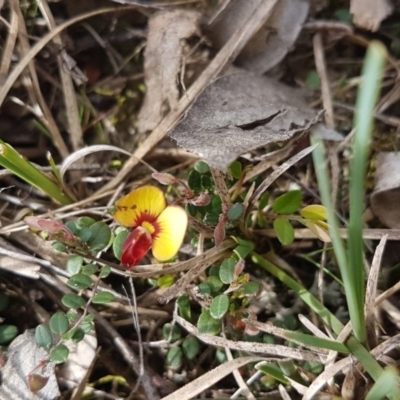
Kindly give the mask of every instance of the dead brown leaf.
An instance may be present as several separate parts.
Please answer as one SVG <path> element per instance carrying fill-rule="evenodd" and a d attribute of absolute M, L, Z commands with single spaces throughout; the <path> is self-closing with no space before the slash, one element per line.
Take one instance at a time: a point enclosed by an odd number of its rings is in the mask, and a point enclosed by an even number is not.
<path fill-rule="evenodd" d="M 382 223 L 391 228 L 400 228 L 400 212 L 399 208 L 400 200 L 400 175 L 394 172 L 400 170 L 400 154 L 393 152 L 384 152 L 377 155 L 377 167 L 375 175 L 375 187 L 371 197 L 371 208 L 374 214 L 380 219 Z"/>
<path fill-rule="evenodd" d="M 181 68 L 183 47 L 182 41 L 194 35 L 199 35 L 199 28 L 198 26 L 200 14 L 194 11 L 180 10 L 174 10 L 172 11 L 162 11 L 155 14 L 149 19 L 148 37 L 146 46 L 144 67 L 146 88 L 146 95 L 141 109 L 138 116 L 138 128 L 139 132 L 152 131 L 159 123 L 168 109 L 174 109 L 179 99 L 179 90 L 177 84 L 177 78 Z"/>
<path fill-rule="evenodd" d="M 245 72 L 224 76 L 211 83 L 198 97 L 181 122 L 171 131 L 170 136 L 177 141 L 178 145 L 206 160 L 212 167 L 224 170 L 238 157 L 244 153 L 267 144 L 285 141 L 309 127 L 307 122 L 315 120 L 316 112 L 308 107 L 300 91 L 282 84 L 272 79 L 258 76 Z"/>
<path fill-rule="evenodd" d="M 350 11 L 354 17 L 354 22 L 358 27 L 373 31 L 378 30 L 379 26 L 383 19 L 384 19 L 392 13 L 393 8 L 390 0 L 383 0 L 379 1 L 373 0 L 351 0 L 350 5 Z"/>
<path fill-rule="evenodd" d="M 258 31 L 248 43 L 236 59 L 236 63 L 245 69 L 260 74 L 265 73 L 280 62 L 292 47 L 300 32 L 303 24 L 308 15 L 309 5 L 307 0 L 282 0 L 276 4 L 272 14 L 265 25 Z M 231 0 L 228 5 L 224 8 L 212 22 L 210 26 L 210 37 L 214 45 L 218 48 L 222 47 L 227 41 L 240 24 L 242 24 L 246 16 L 250 14 L 254 8 L 258 7 L 264 0 Z"/>

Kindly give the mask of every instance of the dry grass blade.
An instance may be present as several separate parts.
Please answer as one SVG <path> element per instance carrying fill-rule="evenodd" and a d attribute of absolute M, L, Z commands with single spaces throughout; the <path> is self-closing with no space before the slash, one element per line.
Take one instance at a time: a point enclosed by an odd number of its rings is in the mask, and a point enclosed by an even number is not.
<path fill-rule="evenodd" d="M 211 62 L 208 66 L 180 100 L 176 108 L 167 114 L 155 130 L 151 133 L 143 144 L 135 151 L 134 156 L 129 159 L 125 164 L 123 168 L 113 181 L 103 187 L 100 192 L 114 188 L 123 181 L 130 172 L 138 163 L 138 159 L 142 159 L 171 129 L 180 119 L 187 108 L 209 83 L 218 76 L 221 72 L 239 53 L 248 41 L 264 24 L 271 14 L 277 0 L 268 0 L 267 2 L 263 2 L 247 20 L 242 29 L 238 29 Z"/>
<path fill-rule="evenodd" d="M 153 277 L 159 274 L 173 274 L 181 272 L 190 270 L 194 268 L 202 266 L 204 264 L 210 265 L 218 260 L 225 251 L 231 248 L 235 245 L 235 242 L 231 240 L 227 240 L 218 248 L 213 248 L 207 251 L 200 255 L 186 261 L 179 262 L 174 264 L 170 266 L 164 264 L 145 266 L 140 266 L 135 267 L 134 272 L 126 273 L 127 276 L 138 277 Z"/>
<path fill-rule="evenodd" d="M 263 194 L 272 183 L 280 176 L 292 166 L 304 157 L 312 152 L 317 145 L 313 145 L 303 150 L 292 157 L 287 161 L 282 164 L 263 181 L 258 187 L 253 194 L 250 200 L 249 205 L 246 210 L 245 219 L 246 219 L 249 213 L 254 207 L 256 202 L 260 199 Z"/>
<path fill-rule="evenodd" d="M 132 10 L 136 9 L 138 7 L 127 7 L 123 8 L 117 7 L 106 8 L 83 14 L 73 18 L 58 26 L 39 40 L 19 62 L 7 78 L 0 90 L 0 105 L 2 105 L 8 93 L 20 75 L 38 53 L 56 36 L 68 27 L 86 19 L 103 14 Z"/>
<path fill-rule="evenodd" d="M 193 398 L 216 383 L 235 370 L 247 364 L 265 359 L 261 357 L 256 357 L 242 357 L 226 362 L 201 376 L 173 393 L 161 399 L 164 400 L 188 400 Z"/>
<path fill-rule="evenodd" d="M 4 46 L 3 53 L 1 61 L 0 70 L 0 85 L 2 85 L 8 73 L 11 64 L 12 56 L 15 46 L 18 34 L 18 5 L 18 1 L 10 1 L 10 25 L 7 40 Z"/>
<path fill-rule="evenodd" d="M 376 308 L 375 304 L 377 295 L 377 287 L 378 281 L 381 262 L 383 254 L 387 240 L 388 235 L 384 235 L 381 240 L 375 251 L 374 257 L 372 263 L 370 272 L 368 278 L 365 297 L 365 321 L 366 325 L 367 337 L 370 348 L 374 348 L 378 343 L 376 331 L 376 314 L 375 312 Z"/>
<path fill-rule="evenodd" d="M 363 229 L 363 239 L 370 240 L 380 240 L 382 237 L 387 235 L 387 240 L 396 241 L 400 241 L 400 229 Z M 295 229 L 294 233 L 295 235 L 295 239 L 315 239 L 315 235 L 308 229 L 301 229 Z M 257 235 L 263 235 L 272 238 L 276 238 L 276 232 L 272 229 L 255 229 L 251 231 Z M 339 228 L 339 233 L 340 237 L 345 239 L 348 238 L 348 232 L 346 228 Z"/>
<path fill-rule="evenodd" d="M 283 345 L 267 344 L 255 342 L 236 341 L 223 338 L 223 337 L 200 334 L 197 328 L 193 325 L 175 313 L 174 317 L 178 323 L 190 333 L 195 336 L 204 343 L 217 347 L 227 347 L 232 350 L 236 350 L 254 353 L 260 353 L 278 357 L 288 358 L 306 361 L 315 361 L 322 362 L 326 360 L 325 355 L 311 351 L 292 348 Z"/>
<path fill-rule="evenodd" d="M 82 130 L 79 115 L 77 99 L 74 87 L 70 73 L 63 67 L 63 61 L 60 54 L 58 54 L 57 58 L 60 77 L 62 85 L 66 114 L 68 125 L 68 130 L 71 140 L 71 144 L 74 151 L 82 147 L 83 143 L 82 134 Z M 50 31 L 56 28 L 56 23 L 46 0 L 38 0 L 38 6 L 42 13 Z M 53 38 L 54 43 L 60 47 L 60 50 L 63 46 L 63 42 L 59 34 Z"/>

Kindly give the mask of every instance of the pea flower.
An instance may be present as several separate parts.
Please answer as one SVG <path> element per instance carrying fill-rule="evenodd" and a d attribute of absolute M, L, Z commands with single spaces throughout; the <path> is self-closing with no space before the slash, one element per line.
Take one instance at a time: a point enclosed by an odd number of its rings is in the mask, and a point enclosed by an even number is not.
<path fill-rule="evenodd" d="M 121 264 L 127 266 L 129 270 L 134 267 L 147 253 L 151 249 L 154 257 L 160 261 L 166 261 L 172 258 L 178 251 L 183 241 L 187 226 L 188 217 L 184 209 L 175 205 L 168 206 L 163 193 L 160 189 L 154 186 L 148 185 L 134 190 L 116 202 L 116 211 L 113 217 L 116 221 L 122 225 L 130 228 L 134 228 L 123 244 L 122 251 Z"/>

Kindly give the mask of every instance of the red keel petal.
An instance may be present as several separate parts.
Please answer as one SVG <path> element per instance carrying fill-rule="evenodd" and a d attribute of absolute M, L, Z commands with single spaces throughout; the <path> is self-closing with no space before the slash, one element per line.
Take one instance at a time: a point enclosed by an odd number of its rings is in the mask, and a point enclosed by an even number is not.
<path fill-rule="evenodd" d="M 144 228 L 142 227 L 138 227 L 133 230 L 125 241 L 122 247 L 122 251 L 121 264 L 128 267 L 129 270 L 134 267 L 147 253 L 150 249 L 152 245 L 152 238 L 149 232 Z"/>

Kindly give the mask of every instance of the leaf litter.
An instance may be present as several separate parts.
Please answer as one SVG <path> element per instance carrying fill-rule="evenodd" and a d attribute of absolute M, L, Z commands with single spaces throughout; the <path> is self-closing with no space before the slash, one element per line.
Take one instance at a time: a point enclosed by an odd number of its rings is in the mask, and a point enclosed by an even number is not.
<path fill-rule="evenodd" d="M 242 161 L 260 163 L 243 180 L 253 182 L 245 201 L 251 213 L 267 188 L 278 191 L 290 180 L 287 169 L 296 167 L 296 184 L 313 190 L 309 172 L 303 174 L 295 163 L 310 151 L 305 133 L 318 122 L 320 103 L 316 89 L 313 107 L 308 106 L 310 97 L 303 96 L 306 91 L 292 87 L 304 80 L 301 63 L 310 56 L 297 49 L 305 46 L 303 26 L 309 12 L 315 17 L 314 5 L 302 0 L 294 2 L 254 1 L 243 3 L 233 0 L 225 2 L 216 18 L 213 10 L 202 13 L 201 7 L 155 11 L 172 5 L 123 0 L 117 2 L 135 5 L 130 10 L 141 10 L 149 26 L 143 68 L 146 90 L 142 107 L 137 117 L 136 132 L 153 131 L 133 155 L 125 152 L 130 157 L 121 174 L 107 182 L 99 175 L 101 191 L 111 197 L 118 184 L 132 177 L 134 186 L 144 182 L 137 179 L 135 166 L 169 133 L 179 146 L 207 161 L 220 181 L 218 187 L 228 205 L 235 189 L 222 186 L 223 170 L 243 155 Z M 228 361 L 208 373 L 201 373 L 180 390 L 166 389 L 165 382 L 148 387 L 161 378 L 150 369 L 138 365 L 135 353 L 112 328 L 106 311 L 102 316 L 96 313 L 96 320 L 110 338 L 116 338 L 118 351 L 140 376 L 142 367 L 145 394 L 155 399 L 167 394 L 166 399 L 189 398 L 199 395 L 241 366 L 260 360 L 259 356 Z M 188 291 L 204 306 L 205 300 L 197 298 L 192 286 L 205 278 L 204 270 L 228 254 L 231 244 L 228 237 L 219 248 L 208 249 L 196 257 L 169 265 L 138 266 L 132 275 L 137 283 L 140 277 L 152 278 L 167 273 L 181 273 L 180 279 L 167 291 L 156 290 L 143 294 L 139 301 L 139 308 L 149 301 L 150 307 L 159 307 L 155 300 L 168 301 Z M 280 345 L 252 346 L 247 342 L 199 334 L 197 327 L 175 314 L 173 320 L 208 345 L 251 353 L 255 350 L 287 357 L 319 360 L 321 355 Z M 0 93 L 1 104 L 24 69 L 45 44 L 67 27 L 90 16 L 113 12 L 99 10 L 66 22 L 63 27 L 49 26 L 50 33 L 30 49 L 8 76 Z M 369 329 L 375 328 L 376 286 L 385 239 L 398 240 L 397 231 L 373 228 L 365 231 L 365 237 L 384 238 L 375 255 L 369 283 L 367 312 Z M 309 388 L 290 378 L 292 388 L 307 399 L 324 390 L 334 392 L 334 386 L 322 388 L 347 367 L 352 367 L 352 360 L 348 357 L 334 363 L 318 376 L 311 375 Z M 56 292 L 61 283 L 42 272 L 45 267 L 57 276 L 66 263 L 39 243 L 29 244 L 33 265 L 40 265 L 39 276 L 49 289 Z M 377 5 L 370 4 L 362 10 L 357 1 L 352 1 L 350 10 L 355 14 L 355 24 L 376 31 L 385 17 L 394 11 L 387 2 Z M 384 207 L 380 195 L 393 199 L 392 193 L 398 189 L 397 181 L 384 184 L 385 178 L 378 165 L 376 188 L 371 200 L 372 208 L 382 220 L 396 221 L 395 205 Z M 341 140 L 341 133 L 347 130 L 341 123 L 347 119 L 334 106 L 329 112 L 336 122 L 335 131 L 319 126 L 329 140 Z M 322 77 L 325 87 L 330 84 L 334 96 L 348 95 L 345 100 L 350 101 L 352 93 L 348 86 L 343 90 L 335 80 L 335 67 L 329 66 L 329 73 Z M 84 155 L 93 157 L 95 153 L 113 148 L 89 147 L 85 150 L 74 152 L 64 164 L 62 179 L 69 181 L 67 169 Z M 382 357 L 398 345 L 397 334 L 383 343 L 380 333 L 374 339 L 381 343 L 370 353 L 375 357 Z M 192 64 L 185 65 L 187 54 L 197 54 L 190 41 L 194 36 L 198 47 L 207 47 L 207 51 L 197 53 L 204 75 L 190 69 Z M 90 206 L 90 202 L 105 201 L 98 195 L 75 203 L 76 212 L 86 212 L 101 219 L 103 215 Z M 277 64 L 286 66 L 291 57 L 299 57 L 291 73 L 295 79 L 289 79 L 283 68 L 267 77 L 258 75 L 269 71 Z M 294 229 L 300 245 L 307 249 L 316 241 L 305 236 L 301 229 Z M 75 213 L 65 214 L 69 207 L 56 210 L 49 202 L 41 208 L 55 210 L 57 217 L 73 217 Z M 237 65 L 246 70 L 221 76 L 234 59 Z M 15 243 L 25 247 L 26 232 L 11 234 Z M 179 373 L 167 370 L 162 378 L 176 380 Z M 14 45 L 11 37 L 4 54 L 13 54 Z M 288 251 L 280 250 L 289 257 L 302 247 L 289 247 Z M 348 379 L 349 393 L 353 393 L 358 381 Z M 349 29 L 341 38 L 346 46 L 346 35 L 359 44 Z M 386 212 L 393 212 L 390 217 L 382 217 L 375 204 Z M 77 122 L 78 112 L 71 107 L 67 111 Z M 211 62 L 208 58 L 210 46 L 217 54 Z M 322 47 L 329 62 L 335 57 Z M 7 60 L 2 60 L 2 72 L 8 70 Z M 195 79 L 194 84 L 185 76 L 188 70 Z M 74 148 L 84 145 L 72 137 Z M 238 382 L 239 386 L 249 399 L 251 394 Z M 2 233 L 13 226 L 6 220 Z M 42 263 L 50 256 L 55 266 Z M 209 26 L 205 29 L 204 20 L 211 14 Z M 54 137 L 56 146 L 63 153 L 61 143 Z M 114 315 L 122 316 L 117 309 L 110 307 Z M 307 273 L 297 266 L 293 273 Z M 202 228 L 200 221 L 193 221 L 193 225 Z M 200 41 L 203 34 L 210 35 L 205 41 Z M 204 236 L 211 236 L 209 230 L 203 230 Z M 72 58 L 79 64 L 79 53 Z M 160 155 L 167 154 L 160 145 Z M 344 228 L 340 233 L 344 238 L 347 232 Z M 256 188 L 254 180 L 262 178 Z M 313 68 L 304 62 L 305 70 Z M 278 168 L 273 160 L 280 160 Z M 341 213 L 346 205 L 344 197 Z M 144 328 L 149 321 L 141 321 Z M 336 45 L 330 42 L 330 51 Z M 84 376 L 86 366 L 79 374 Z M 284 64 L 278 64 L 286 56 Z"/>

